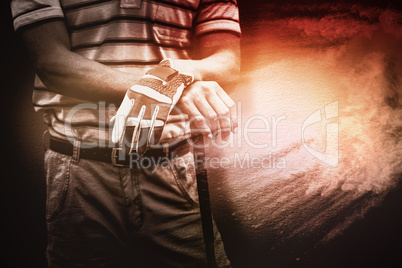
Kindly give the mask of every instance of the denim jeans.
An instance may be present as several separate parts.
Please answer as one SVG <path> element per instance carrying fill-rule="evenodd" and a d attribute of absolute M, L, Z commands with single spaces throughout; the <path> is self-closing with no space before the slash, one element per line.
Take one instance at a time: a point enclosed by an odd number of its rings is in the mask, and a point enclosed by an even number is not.
<path fill-rule="evenodd" d="M 118 167 L 111 164 L 68 156 L 48 150 L 45 155 L 45 163 L 47 175 L 47 206 L 46 211 L 48 234 L 47 256 L 50 267 L 206 267 L 206 255 L 203 240 L 192 148 L 187 144 L 177 148 L 172 152 L 174 157 L 161 157 L 157 159 L 133 159 L 131 167 Z M 215 225 L 215 248 L 218 267 L 227 267 L 231 265 L 226 257 L 220 235 Z"/>

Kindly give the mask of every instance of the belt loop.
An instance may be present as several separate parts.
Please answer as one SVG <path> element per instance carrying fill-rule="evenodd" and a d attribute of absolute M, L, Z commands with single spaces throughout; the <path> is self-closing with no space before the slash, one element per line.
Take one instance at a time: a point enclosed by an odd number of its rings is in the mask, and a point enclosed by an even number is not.
<path fill-rule="evenodd" d="M 45 152 L 49 149 L 50 145 L 49 146 L 50 142 L 50 137 L 49 130 L 47 130 L 43 132 L 42 137 L 42 142 L 43 148 Z M 46 137 L 47 136 L 49 137 Z"/>
<path fill-rule="evenodd" d="M 163 151 L 166 155 L 166 157 L 169 157 L 169 143 L 164 143 L 162 144 L 163 148 Z"/>
<path fill-rule="evenodd" d="M 77 164 L 78 164 L 80 157 L 81 142 L 78 140 L 74 139 L 73 149 L 73 153 L 72 158 L 74 163 Z"/>

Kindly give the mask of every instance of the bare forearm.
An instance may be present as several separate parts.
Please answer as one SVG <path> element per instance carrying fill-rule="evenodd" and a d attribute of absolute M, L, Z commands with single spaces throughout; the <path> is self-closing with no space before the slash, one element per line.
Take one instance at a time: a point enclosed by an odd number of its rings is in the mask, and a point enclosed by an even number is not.
<path fill-rule="evenodd" d="M 111 102 L 116 104 L 120 103 L 127 89 L 136 82 L 131 74 L 122 72 L 111 68 L 100 63 L 92 61 L 77 54 L 70 52 L 66 52 L 63 58 L 66 60 L 61 61 L 56 58 L 52 61 L 52 57 L 43 64 L 38 64 L 38 73 L 41 79 L 48 88 L 64 95 L 91 101 L 104 101 Z M 196 81 L 215 81 L 223 85 L 236 77 L 239 71 L 239 65 L 230 51 L 223 51 L 201 60 L 174 60 L 175 67 L 181 72 L 186 73 L 193 74 Z"/>
<path fill-rule="evenodd" d="M 49 89 L 61 94 L 90 101 L 105 101 L 111 103 L 119 104 L 123 98 L 125 93 L 130 86 L 135 83 L 133 75 L 116 70 L 97 62 L 88 59 L 72 52 L 67 52 L 62 61 L 55 58 L 52 60 L 47 60 L 46 62 L 37 64 L 37 72 L 42 81 Z"/>
<path fill-rule="evenodd" d="M 215 81 L 221 84 L 224 84 L 233 80 L 238 76 L 240 69 L 240 62 L 239 58 L 233 51 L 229 50 L 223 50 L 206 58 L 199 60 L 175 60 L 174 63 L 176 68 L 183 73 L 189 73 L 193 74 L 196 81 Z"/>
<path fill-rule="evenodd" d="M 135 82 L 134 77 L 130 74 L 118 71 L 95 61 L 89 59 L 71 51 L 69 37 L 67 31 L 63 22 L 57 21 L 40 25 L 26 30 L 21 33 L 22 37 L 26 43 L 32 59 L 35 70 L 40 78 L 47 88 L 60 94 L 90 101 L 105 101 L 119 104 L 128 88 Z"/>
<path fill-rule="evenodd" d="M 43 83 L 50 89 L 64 95 L 91 101 L 104 101 L 111 102 L 116 104 L 120 103 L 127 89 L 136 82 L 131 74 L 122 72 L 111 68 L 102 64 L 92 61 L 77 54 L 69 52 L 64 58 L 63 62 L 55 59 L 54 62 L 47 60 L 47 62 L 42 64 L 38 64 L 38 73 Z M 221 84 L 225 84 L 238 75 L 239 70 L 238 65 L 230 52 L 221 52 L 205 59 L 199 60 L 174 60 L 175 67 L 182 73 L 186 73 L 193 74 L 196 81 L 215 81 Z"/>

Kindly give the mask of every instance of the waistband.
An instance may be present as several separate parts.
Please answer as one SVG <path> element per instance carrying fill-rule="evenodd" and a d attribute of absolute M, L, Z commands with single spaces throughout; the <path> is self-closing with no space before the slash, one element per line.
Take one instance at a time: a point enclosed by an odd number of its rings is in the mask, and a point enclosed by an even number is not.
<path fill-rule="evenodd" d="M 120 148 L 96 147 L 92 147 L 86 144 L 79 143 L 75 145 L 68 141 L 50 137 L 49 149 L 55 152 L 70 156 L 78 156 L 79 158 L 103 162 L 112 164 L 116 166 L 130 166 L 131 159 L 138 159 L 139 157 L 148 158 L 158 158 L 165 157 L 172 158 L 173 154 L 168 152 L 174 150 L 178 147 L 184 145 L 188 140 L 184 140 L 178 143 L 162 149 L 149 149 L 142 155 L 133 152 L 129 155 L 125 154 Z"/>

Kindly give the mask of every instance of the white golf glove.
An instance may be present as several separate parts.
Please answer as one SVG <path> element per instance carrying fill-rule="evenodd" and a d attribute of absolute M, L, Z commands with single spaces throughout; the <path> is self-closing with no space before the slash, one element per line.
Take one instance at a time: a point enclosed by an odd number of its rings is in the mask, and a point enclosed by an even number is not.
<path fill-rule="evenodd" d="M 112 142 L 122 148 L 129 147 L 129 155 L 133 150 L 142 155 L 147 149 L 149 144 L 157 144 L 161 136 L 162 131 L 165 125 L 168 115 L 179 99 L 185 87 L 192 83 L 194 79 L 192 75 L 182 74 L 173 68 L 171 59 L 164 59 L 157 66 L 152 68 L 135 84 L 128 90 L 116 114 L 112 119 L 114 123 L 112 135 Z"/>

